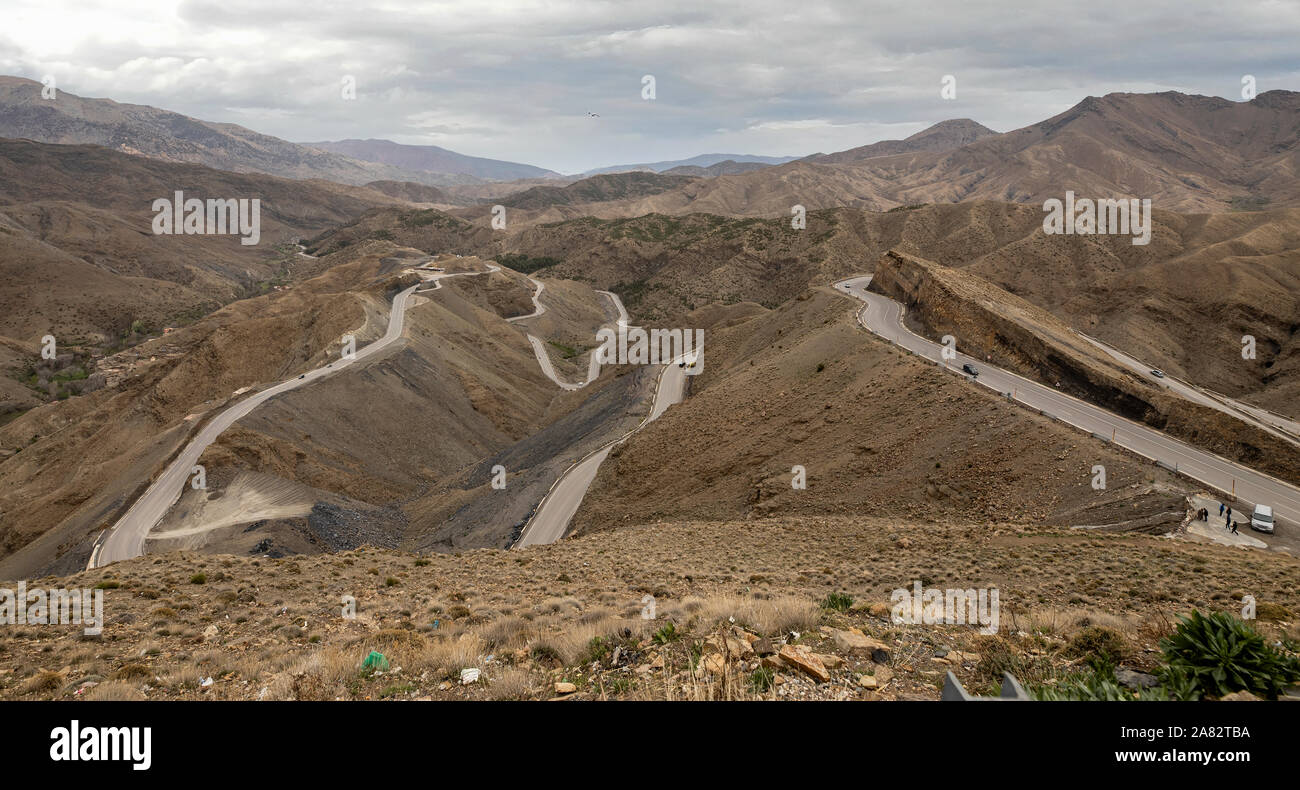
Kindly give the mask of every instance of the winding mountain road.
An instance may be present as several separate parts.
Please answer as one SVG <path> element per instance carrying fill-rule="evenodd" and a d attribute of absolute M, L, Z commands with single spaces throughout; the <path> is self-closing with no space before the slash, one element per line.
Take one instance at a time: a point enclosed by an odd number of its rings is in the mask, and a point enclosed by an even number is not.
<path fill-rule="evenodd" d="M 587 378 L 579 383 L 567 382 L 559 378 L 542 340 L 531 334 L 525 333 L 531 345 L 539 365 L 545 375 L 564 390 L 573 391 L 584 388 L 598 377 L 602 366 L 595 349 L 590 353 L 588 367 Z M 529 277 L 528 280 L 537 288 L 531 295 L 535 308 L 532 313 L 506 319 L 510 322 L 522 321 L 542 315 L 546 312 L 545 306 L 541 304 L 540 297 L 546 286 L 540 281 Z M 618 295 L 608 291 L 595 291 L 610 299 L 620 316 L 618 320 L 619 326 L 627 326 L 628 314 Z"/>
<path fill-rule="evenodd" d="M 387 330 L 382 337 L 357 350 L 351 358 L 336 359 L 326 365 L 257 392 L 227 408 L 209 421 L 105 535 L 95 544 L 87 568 L 94 568 L 143 554 L 147 536 L 182 494 L 187 481 L 204 450 L 234 423 L 273 397 L 337 373 L 382 351 L 401 337 L 409 297 L 414 293 L 436 290 L 441 287 L 440 280 L 450 277 L 483 274 L 499 271 L 499 267 L 490 264 L 486 272 L 429 273 L 420 271 L 423 281 L 398 292 L 392 303 Z M 434 283 L 434 288 L 421 288 L 428 282 Z"/>
<path fill-rule="evenodd" d="M 915 334 L 902 325 L 903 306 L 898 302 L 867 290 L 871 276 L 860 276 L 835 283 L 836 290 L 867 303 L 858 313 L 858 321 L 869 331 L 921 357 L 958 373 L 966 363 L 974 366 L 980 375 L 966 378 L 1036 410 L 1173 469 L 1180 474 L 1237 497 L 1235 511 L 1249 513 L 1255 504 L 1272 505 L 1277 523 L 1275 535 L 1258 535 L 1273 548 L 1285 548 L 1295 552 L 1300 546 L 1300 488 L 1283 481 L 1195 447 L 1042 384 L 992 366 L 980 360 L 958 352 L 953 360 L 942 360 L 942 346 Z M 1090 470 L 1080 470 L 1081 476 Z"/>
<path fill-rule="evenodd" d="M 684 370 L 674 363 L 665 366 L 659 377 L 651 410 L 638 426 L 622 436 L 603 445 L 577 461 L 558 478 L 544 497 L 525 526 L 514 548 L 555 542 L 562 538 L 601 465 L 612 448 L 663 414 L 669 406 L 680 401 L 684 393 L 685 383 Z M 596 349 L 590 353 L 587 380 L 579 384 L 565 382 L 557 377 L 544 345 L 540 339 L 529 333 L 528 337 L 542 371 L 559 386 L 570 391 L 580 389 L 595 380 L 602 369 Z M 626 330 L 630 315 L 617 295 L 608 291 L 596 291 L 610 299 L 618 314 L 617 327 Z M 508 319 L 513 322 L 535 317 L 546 311 L 539 299 L 545 284 L 530 277 L 529 281 L 537 287 L 532 297 L 536 308 L 533 313 Z"/>
<path fill-rule="evenodd" d="M 677 364 L 679 358 L 663 368 L 658 379 L 653 403 L 650 411 L 640 424 L 626 434 L 609 442 L 580 459 L 560 476 L 539 504 L 513 548 L 552 543 L 562 538 L 601 465 L 613 447 L 621 443 L 659 417 L 672 405 L 681 401 L 685 390 L 685 370 Z"/>
<path fill-rule="evenodd" d="M 196 463 L 203 453 L 227 428 L 271 398 L 336 373 L 383 350 L 401 337 L 410 295 L 439 290 L 443 278 L 499 272 L 501 267 L 488 263 L 486 271 L 443 273 L 428 262 L 413 269 L 423 278 L 422 282 L 400 291 L 392 302 L 388 327 L 383 337 L 358 350 L 352 359 L 340 359 L 256 393 L 222 411 L 202 428 L 118 521 L 95 542 L 87 567 L 92 568 L 143 554 L 148 535 L 180 497 Z M 561 536 L 608 450 L 680 400 L 685 387 L 681 369 L 670 364 L 659 380 L 654 404 L 648 417 L 633 431 L 590 454 L 558 481 L 539 509 L 526 531 L 530 543 L 552 542 Z M 591 352 L 587 380 L 577 384 L 562 381 L 557 375 L 542 341 L 529 333 L 528 337 L 543 373 L 565 390 L 579 390 L 598 377 L 601 367 L 596 351 Z M 530 277 L 529 281 L 537 288 L 532 295 L 534 312 L 508 319 L 511 323 L 542 315 L 547 310 L 539 299 L 546 285 Z M 627 326 L 628 314 L 618 295 L 608 291 L 597 291 L 610 299 L 618 315 L 617 324 Z"/>

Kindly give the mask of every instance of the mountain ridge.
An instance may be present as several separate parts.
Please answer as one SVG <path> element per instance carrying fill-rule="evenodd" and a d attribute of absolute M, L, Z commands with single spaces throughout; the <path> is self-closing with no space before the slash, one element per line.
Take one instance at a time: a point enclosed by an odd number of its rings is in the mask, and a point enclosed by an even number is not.
<path fill-rule="evenodd" d="M 515 162 L 465 155 L 434 145 L 409 145 L 378 138 L 359 139 L 351 138 L 337 141 L 303 142 L 302 145 L 363 161 L 397 167 L 414 172 L 427 172 L 468 176 L 493 181 L 508 181 L 527 178 L 560 177 L 559 173 L 543 168 Z"/>
<path fill-rule="evenodd" d="M 318 178 L 355 186 L 379 180 L 410 181 L 436 186 L 460 183 L 472 177 L 454 175 L 433 175 L 355 159 L 286 141 L 236 124 L 206 121 L 148 105 L 123 103 L 107 98 L 88 98 L 58 90 L 54 101 L 41 98 L 42 84 L 29 79 L 0 75 L 0 136 L 56 144 L 89 144 L 158 160 L 198 164 L 230 172 L 253 172 L 298 180 Z"/>

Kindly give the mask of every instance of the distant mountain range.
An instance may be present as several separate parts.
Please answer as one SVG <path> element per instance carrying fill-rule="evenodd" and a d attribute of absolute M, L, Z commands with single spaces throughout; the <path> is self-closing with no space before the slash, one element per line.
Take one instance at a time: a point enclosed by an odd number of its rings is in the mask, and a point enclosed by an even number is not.
<path fill-rule="evenodd" d="M 780 157 L 740 154 L 713 153 L 699 155 L 686 159 L 610 166 L 586 171 L 580 175 L 587 176 L 609 173 L 636 171 L 664 172 L 675 168 L 690 167 L 705 169 L 723 162 L 742 163 L 754 163 L 762 165 L 777 165 L 792 161 L 799 157 L 787 156 Z M 683 173 L 681 174 L 700 175 L 700 173 Z"/>
<path fill-rule="evenodd" d="M 532 178 L 559 177 L 559 173 L 530 165 L 465 155 L 433 145 L 405 145 L 382 139 L 349 139 L 335 142 L 307 142 L 302 145 L 368 162 L 391 166 L 406 171 L 465 175 L 484 180 L 503 181 Z"/>
<path fill-rule="evenodd" d="M 219 170 L 366 185 L 400 200 L 458 205 L 476 216 L 475 203 L 502 198 L 519 209 L 547 212 L 543 222 L 573 215 L 589 203 L 597 216 L 632 216 L 654 212 L 676 214 L 701 211 L 733 216 L 784 216 L 795 203 L 809 209 L 845 206 L 881 211 L 904 205 L 984 199 L 1036 204 L 1070 190 L 1084 197 L 1149 197 L 1157 207 L 1169 210 L 1211 212 L 1294 204 L 1300 199 L 1300 93 L 1274 90 L 1246 102 L 1171 92 L 1148 94 L 1119 93 L 1089 98 L 1052 118 L 1002 134 L 969 119 L 948 119 L 902 140 L 881 141 L 843 151 L 800 158 L 714 153 L 682 159 L 598 168 L 576 178 L 526 164 L 463 155 L 435 146 L 404 145 L 380 139 L 296 144 L 231 124 L 207 122 L 164 110 L 59 92 L 56 101 L 42 100 L 40 82 L 0 76 L 0 136 L 61 144 L 89 144 L 166 161 L 202 164 Z M 590 176 L 623 175 L 589 182 Z M 636 179 L 637 173 L 665 179 Z"/>
<path fill-rule="evenodd" d="M 682 175 L 702 177 L 715 177 L 721 175 L 730 175 L 748 172 L 772 166 L 766 163 L 756 162 L 738 162 L 734 160 L 726 160 L 706 167 L 695 165 L 681 165 L 660 172 L 666 175 Z"/>
<path fill-rule="evenodd" d="M 466 155 L 433 145 L 407 145 L 381 139 L 356 139 L 294 143 L 233 124 L 206 121 L 152 106 L 122 103 L 106 98 L 87 98 L 59 90 L 55 100 L 42 99 L 40 82 L 20 77 L 0 76 L 0 138 L 27 139 L 44 143 L 97 145 L 124 153 L 166 161 L 199 164 L 230 172 L 259 173 L 297 179 L 317 178 L 355 186 L 383 182 L 390 193 L 400 183 L 445 187 L 540 179 L 566 179 L 557 172 L 527 164 Z M 795 158 L 729 154 L 704 154 L 687 159 L 601 168 L 581 175 L 639 171 L 659 172 L 679 168 L 673 175 L 708 176 L 735 173 L 790 161 Z"/>
<path fill-rule="evenodd" d="M 85 98 L 59 90 L 55 100 L 43 100 L 39 81 L 0 75 L 0 137 L 28 139 L 44 143 L 97 145 L 123 152 L 167 161 L 199 164 L 231 172 L 253 172 L 297 179 L 319 178 L 346 184 L 361 185 L 376 181 L 396 181 L 441 186 L 552 175 L 551 171 L 524 165 L 462 155 L 432 146 L 404 146 L 386 141 L 345 141 L 338 143 L 296 144 L 233 124 L 209 122 L 146 105 L 126 104 L 103 98 Z"/>
<path fill-rule="evenodd" d="M 882 212 L 900 206 L 980 200 L 1038 204 L 1071 190 L 1082 197 L 1148 197 L 1157 209 L 1211 213 L 1300 204 L 1300 93 L 1274 89 L 1246 102 L 1172 92 L 1145 94 L 1119 93 L 1087 98 L 1065 112 L 1026 127 L 1000 134 L 967 119 L 944 121 L 902 141 L 884 141 L 832 154 L 822 154 L 729 177 L 700 179 L 684 187 L 588 210 L 602 217 L 703 212 L 732 216 L 784 216 L 795 203 L 810 209 L 848 206 Z"/>

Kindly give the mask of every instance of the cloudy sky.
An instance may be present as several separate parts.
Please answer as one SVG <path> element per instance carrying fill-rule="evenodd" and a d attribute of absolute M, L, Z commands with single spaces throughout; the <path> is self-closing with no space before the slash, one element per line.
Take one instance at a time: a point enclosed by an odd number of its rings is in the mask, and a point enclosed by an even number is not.
<path fill-rule="evenodd" d="M 1042 120 L 1089 96 L 1118 91 L 1184 91 L 1241 100 L 1243 75 L 1254 75 L 1258 89 L 1300 89 L 1300 4 L 1294 0 L 1090 0 L 1080 4 L 970 1 L 822 2 L 784 0 L 611 2 L 486 0 L 475 2 L 358 2 L 334 0 L 5 0 L 0 35 L 0 72 L 31 78 L 55 75 L 59 88 L 75 94 L 158 106 L 208 120 L 230 122 L 295 141 L 377 137 L 537 165 L 568 173 L 606 165 L 673 159 L 714 152 L 791 155 L 833 151 L 910 134 L 943 119 L 968 116 L 1001 132 Z M 956 99 L 941 98 L 943 76 L 956 77 Z M 642 99 L 644 75 L 655 77 L 655 99 Z M 342 99 L 342 81 L 355 78 L 356 100 Z"/>

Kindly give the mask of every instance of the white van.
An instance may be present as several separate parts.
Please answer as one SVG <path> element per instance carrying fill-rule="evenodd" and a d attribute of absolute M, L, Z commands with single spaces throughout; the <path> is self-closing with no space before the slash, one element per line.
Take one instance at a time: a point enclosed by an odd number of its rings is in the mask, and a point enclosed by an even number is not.
<path fill-rule="evenodd" d="M 1251 527 L 1256 530 L 1270 534 L 1274 532 L 1274 520 L 1272 511 L 1270 506 L 1264 505 L 1257 505 L 1255 508 L 1251 518 Z"/>

